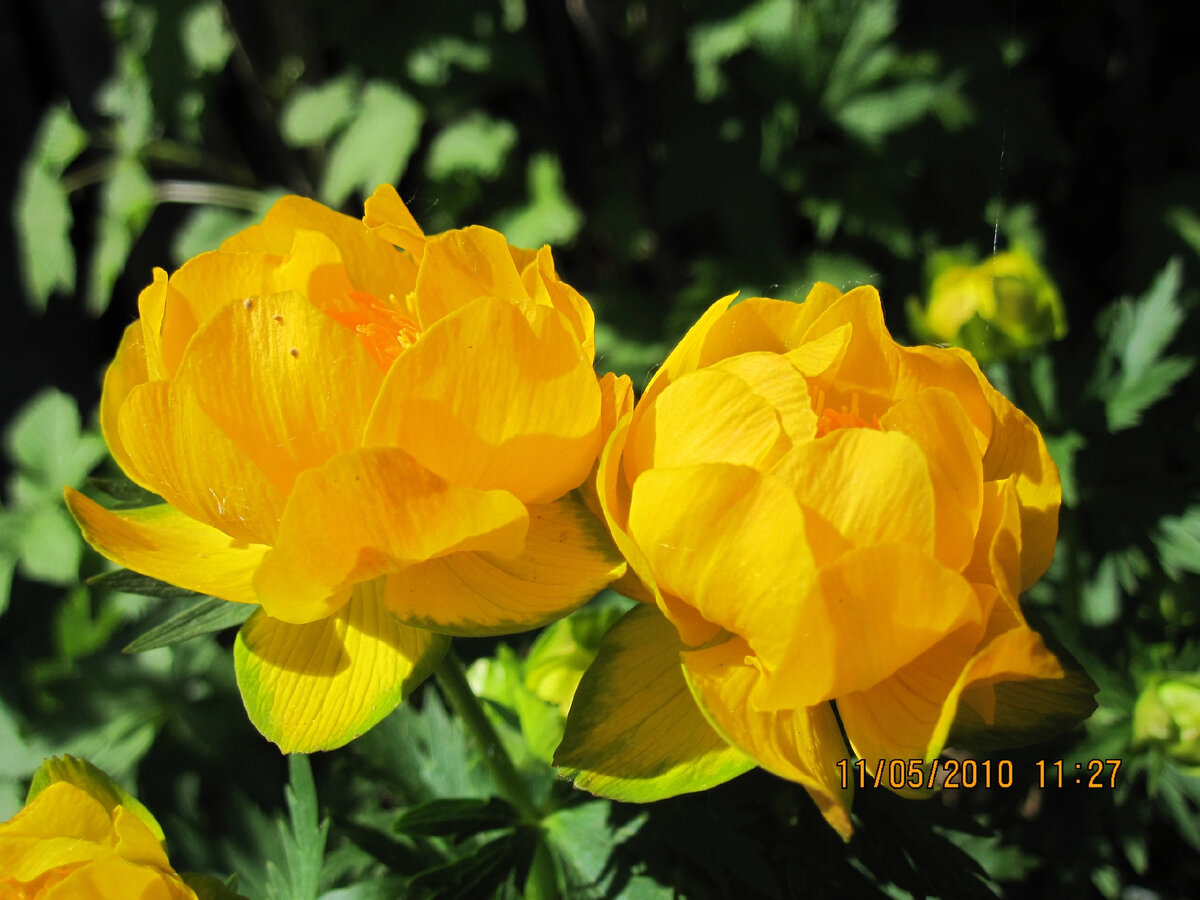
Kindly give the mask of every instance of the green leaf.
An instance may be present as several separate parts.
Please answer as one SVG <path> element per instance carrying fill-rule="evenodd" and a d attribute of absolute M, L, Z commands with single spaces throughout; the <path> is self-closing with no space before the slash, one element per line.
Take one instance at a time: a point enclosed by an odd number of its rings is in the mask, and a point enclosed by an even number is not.
<path fill-rule="evenodd" d="M 43 118 L 34 142 L 30 160 L 56 175 L 61 174 L 72 161 L 89 145 L 88 133 L 79 125 L 68 104 L 60 103 L 50 108 Z"/>
<path fill-rule="evenodd" d="M 19 541 L 20 571 L 26 577 L 51 584 L 66 585 L 75 583 L 83 550 L 82 538 L 71 517 L 60 507 L 47 505 L 31 511 L 24 519 Z"/>
<path fill-rule="evenodd" d="M 181 23 L 180 36 L 189 62 L 201 73 L 213 73 L 221 71 L 236 44 L 235 38 L 226 26 L 221 5 L 217 0 L 208 0 L 192 6 L 184 15 Z"/>
<path fill-rule="evenodd" d="M 249 900 L 243 895 L 238 893 L 221 880 L 210 875 L 192 872 L 179 872 L 181 879 L 197 894 L 197 900 Z"/>
<path fill-rule="evenodd" d="M 177 614 L 162 624 L 146 632 L 123 648 L 124 653 L 136 653 L 180 643 L 202 635 L 216 632 L 241 624 L 258 608 L 254 605 L 233 603 L 216 598 L 210 598 Z"/>
<path fill-rule="evenodd" d="M 56 292 L 69 293 L 75 289 L 76 262 L 70 236 L 73 219 L 66 192 L 55 175 L 42 166 L 27 163 L 21 171 L 15 206 L 15 222 L 27 300 L 35 310 L 44 311 L 51 294 Z"/>
<path fill-rule="evenodd" d="M 695 703 L 686 682 L 679 656 L 681 646 L 674 628 L 656 608 L 640 604 L 624 615 L 605 635 L 597 655 L 576 690 L 561 743 L 553 761 L 577 787 L 610 799 L 646 802 L 713 787 L 748 771 L 756 763 L 725 742 L 713 729 Z"/>
<path fill-rule="evenodd" d="M 317 86 L 299 85 L 290 95 L 281 112 L 281 129 L 285 142 L 294 147 L 316 146 L 326 143 L 354 116 L 358 106 L 359 80 L 351 75 L 344 75 Z"/>
<path fill-rule="evenodd" d="M 645 815 L 638 816 L 617 831 L 609 827 L 608 822 L 611 804 L 601 799 L 558 810 L 545 818 L 543 827 L 552 846 L 563 863 L 567 880 L 567 896 L 573 896 L 580 890 L 603 888 L 602 879 L 606 872 L 612 870 L 609 863 L 615 847 L 639 829 L 648 820 Z"/>
<path fill-rule="evenodd" d="M 39 393 L 21 409 L 7 432 L 6 441 L 8 453 L 23 469 L 36 474 L 43 484 L 58 493 L 65 484 L 77 488 L 106 452 L 102 438 L 98 434 L 81 432 L 81 421 L 77 406 L 73 398 L 53 388 L 48 388 Z"/>
<path fill-rule="evenodd" d="M 513 827 L 519 818 L 515 809 L 503 799 L 493 797 L 485 800 L 472 798 L 436 799 L 408 808 L 394 823 L 393 830 L 411 835 L 430 836 L 450 836 L 469 835 L 487 831 Z"/>
<path fill-rule="evenodd" d="M 421 872 L 409 882 L 410 892 L 435 891 L 438 898 L 470 898 L 495 896 L 494 891 L 513 873 L 528 866 L 535 838 L 528 828 L 507 832 L 478 846 L 468 855 L 446 864 Z"/>
<path fill-rule="evenodd" d="M 152 578 L 127 569 L 118 569 L 87 578 L 88 585 L 103 590 L 133 594 L 171 600 L 189 598 L 206 599 L 207 595 Z"/>
<path fill-rule="evenodd" d="M 512 245 L 523 247 L 539 247 L 544 244 L 565 244 L 573 240 L 583 223 L 582 215 L 569 199 L 563 188 L 563 175 L 558 159 L 550 153 L 540 153 L 531 158 L 528 168 L 528 187 L 530 200 L 527 206 L 503 212 L 497 217 L 497 229 L 504 233 Z"/>
<path fill-rule="evenodd" d="M 317 795 L 308 758 L 301 754 L 290 754 L 288 758 L 290 785 L 284 792 L 289 812 L 290 828 L 282 822 L 278 823 L 285 859 L 287 872 L 282 872 L 270 861 L 267 866 L 268 880 L 267 900 L 317 900 L 329 823 L 328 819 L 319 823 Z"/>
<path fill-rule="evenodd" d="M 155 186 L 140 163 L 131 157 L 120 162 L 112 175 L 105 181 L 101 193 L 101 209 L 97 224 L 98 239 L 91 259 L 87 305 L 92 315 L 98 315 L 107 308 L 114 283 L 122 271 L 134 242 L 142 232 L 157 201 Z"/>
<path fill-rule="evenodd" d="M 1106 352 L 1108 359 L 1119 363 L 1119 372 L 1105 380 L 1099 392 L 1105 402 L 1109 430 L 1116 431 L 1137 425 L 1144 410 L 1169 394 L 1177 383 L 1189 374 L 1195 364 L 1195 358 L 1161 357 L 1183 323 L 1185 313 L 1177 298 L 1182 282 L 1182 265 L 1177 258 L 1166 266 L 1146 293 L 1137 300 L 1124 299 L 1115 304 L 1107 321 Z"/>
<path fill-rule="evenodd" d="M 517 140 L 517 131 L 510 121 L 494 119 L 476 110 L 466 117 L 444 128 L 434 139 L 430 147 L 425 172 L 432 178 L 441 180 L 456 174 L 465 173 L 489 180 L 496 178 L 502 170 L 506 159 Z"/>
<path fill-rule="evenodd" d="M 418 141 L 425 113 L 416 101 L 393 84 L 372 80 L 364 88 L 360 111 L 332 147 L 321 191 L 322 199 L 331 206 L 339 206 L 356 190 L 367 196 L 381 183 L 394 184 L 399 180 Z"/>
<path fill-rule="evenodd" d="M 1160 560 L 1164 568 L 1178 580 L 1182 571 L 1200 575 L 1200 506 L 1194 505 L 1179 516 L 1167 517 L 1159 522 L 1153 538 Z"/>

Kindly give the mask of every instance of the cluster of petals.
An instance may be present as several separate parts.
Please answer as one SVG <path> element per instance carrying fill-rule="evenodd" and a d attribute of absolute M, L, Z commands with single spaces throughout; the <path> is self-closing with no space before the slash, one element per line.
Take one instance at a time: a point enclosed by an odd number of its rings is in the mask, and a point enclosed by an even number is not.
<path fill-rule="evenodd" d="M 1059 475 L 1036 426 L 988 383 L 970 354 L 955 349 L 898 346 L 885 329 L 878 292 L 865 286 L 845 294 L 819 283 L 803 303 L 726 297 L 709 309 L 666 360 L 633 410 L 614 429 L 598 465 L 598 495 L 614 538 L 630 566 L 619 587 L 642 602 L 610 631 L 576 697 L 558 761 L 579 786 L 610 796 L 641 800 L 706 787 L 756 765 L 806 786 L 830 824 L 848 836 L 850 792 L 840 761 L 858 755 L 868 764 L 935 759 L 949 738 L 1003 729 L 1028 736 L 1046 725 L 1013 684 L 1066 684 L 1069 676 L 1023 615 L 1017 598 L 1046 571 L 1054 552 L 1060 496 Z M 1056 726 L 1079 719 L 1073 706 Z"/>
<path fill-rule="evenodd" d="M 362 222 L 296 196 L 280 199 L 262 220 L 170 274 L 156 269 L 105 379 L 99 419 L 112 455 L 130 479 L 164 501 L 138 509 L 111 510 L 68 490 L 69 506 L 93 547 L 129 569 L 224 600 L 259 606 L 239 632 L 235 652 L 238 680 L 252 722 L 286 751 L 326 749 L 345 743 L 380 720 L 439 663 L 450 635 L 500 634 L 541 626 L 580 605 L 624 569 L 602 526 L 573 493 L 591 473 L 603 442 L 602 407 L 624 386 L 593 374 L 594 318 L 586 300 L 557 276 L 550 250 L 515 249 L 496 231 L 478 226 L 427 236 L 392 188 L 381 187 L 368 201 Z"/>
<path fill-rule="evenodd" d="M 174 870 L 164 849 L 162 829 L 144 807 L 120 789 L 100 771 L 83 762 L 67 757 L 48 761 L 43 767 L 59 776 L 39 786 L 37 778 L 27 805 L 7 822 L 0 824 L 0 897 L 28 900 L 77 900 L 81 898 L 140 898 L 144 900 L 196 900 L 196 894 Z"/>

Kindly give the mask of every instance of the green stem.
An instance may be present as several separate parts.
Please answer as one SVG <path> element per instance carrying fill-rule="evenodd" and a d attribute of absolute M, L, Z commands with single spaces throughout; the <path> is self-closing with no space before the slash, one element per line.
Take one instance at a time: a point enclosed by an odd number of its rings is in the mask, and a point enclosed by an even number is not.
<path fill-rule="evenodd" d="M 452 649 L 447 650 L 442 662 L 435 672 L 437 682 L 444 696 L 474 738 L 489 771 L 503 798 L 509 802 L 529 824 L 540 828 L 541 815 L 486 713 L 467 681 L 462 663 Z M 536 900 L 556 900 L 559 896 L 553 856 L 540 833 L 525 888 L 527 896 Z"/>
<path fill-rule="evenodd" d="M 449 649 L 435 674 L 440 689 L 478 744 L 482 757 L 503 797 L 525 818 L 534 824 L 540 821 L 540 814 L 532 802 L 525 786 L 478 699 L 468 684 L 462 664 L 453 649 Z"/>

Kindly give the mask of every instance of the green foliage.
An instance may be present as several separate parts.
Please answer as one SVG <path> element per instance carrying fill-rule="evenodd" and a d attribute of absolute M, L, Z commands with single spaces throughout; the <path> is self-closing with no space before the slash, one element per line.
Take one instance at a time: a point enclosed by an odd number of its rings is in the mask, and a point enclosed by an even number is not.
<path fill-rule="evenodd" d="M 316 788 L 308 758 L 301 754 L 292 754 L 288 757 L 290 780 L 286 795 L 289 818 L 288 825 L 278 822 L 284 856 L 282 867 L 269 859 L 266 866 L 267 878 L 266 900 L 316 900 L 319 894 L 320 879 L 329 821 L 319 822 Z"/>

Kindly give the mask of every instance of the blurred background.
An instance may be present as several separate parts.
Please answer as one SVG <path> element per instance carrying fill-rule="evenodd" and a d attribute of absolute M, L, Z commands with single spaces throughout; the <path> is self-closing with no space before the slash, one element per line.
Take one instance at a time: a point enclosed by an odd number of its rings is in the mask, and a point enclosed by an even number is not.
<path fill-rule="evenodd" d="M 81 542 L 60 504 L 62 483 L 80 484 L 106 456 L 93 423 L 102 372 L 155 265 L 171 269 L 257 219 L 283 193 L 307 194 L 357 217 L 377 183 L 394 183 L 428 233 L 479 222 L 503 230 L 514 245 L 552 243 L 559 272 L 597 308 L 598 368 L 631 374 L 638 388 L 684 330 L 714 299 L 734 291 L 801 301 L 815 280 L 880 288 L 890 329 L 902 339 L 964 344 L 988 364 L 989 376 L 1040 423 L 1064 476 L 1064 511 L 1056 565 L 1028 599 L 1032 617 L 1073 651 L 1101 687 L 1099 712 L 1071 736 L 1013 755 L 1024 778 L 1015 790 L 963 792 L 918 805 L 863 794 L 863 828 L 850 853 L 795 838 L 817 828 L 804 796 L 757 772 L 707 794 L 651 807 L 653 829 L 629 827 L 634 812 L 611 809 L 601 872 L 624 872 L 624 883 L 691 896 L 793 896 L 864 885 L 892 895 L 1178 897 L 1200 880 L 1200 649 L 1197 640 L 1200 511 L 1195 360 L 1199 354 L 1195 283 L 1200 251 L 1200 131 L 1193 120 L 1200 68 L 1184 68 L 1194 37 L 1163 6 L 1120 1 L 956 4 L 890 0 L 491 0 L 401 4 L 382 0 L 57 0 L 0 6 L 0 73 L 6 133 L 0 143 L 0 277 L 5 300 L 0 379 L 7 479 L 0 521 L 0 818 L 18 808 L 27 777 L 45 752 L 98 752 L 114 774 L 138 785 L 195 868 L 243 874 L 244 890 L 271 855 L 287 768 L 241 719 L 224 637 L 126 657 L 114 653 L 182 598 L 151 599 L 83 581 L 106 568 Z M 405 885 L 402 859 L 361 832 L 376 769 L 365 747 L 329 755 L 315 766 L 324 804 L 353 810 L 330 839 L 345 859 L 322 876 L 328 892 L 379 871 Z M 1044 791 L 1033 786 L 1035 759 L 1083 759 L 1123 758 L 1116 789 Z M 526 641 L 504 656 L 494 641 L 468 642 L 464 655 L 521 669 Z M 527 762 L 551 790 L 562 790 L 536 753 Z M 333 771 L 352 773 L 358 787 L 330 788 Z M 397 784 L 393 807 L 424 795 Z M 241 857 L 222 830 L 243 828 Z M 504 720 L 528 742 L 520 715 Z M 471 855 L 447 848 L 447 865 Z"/>

